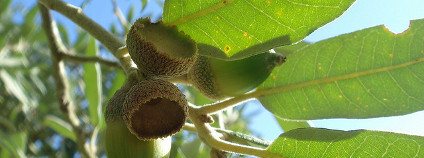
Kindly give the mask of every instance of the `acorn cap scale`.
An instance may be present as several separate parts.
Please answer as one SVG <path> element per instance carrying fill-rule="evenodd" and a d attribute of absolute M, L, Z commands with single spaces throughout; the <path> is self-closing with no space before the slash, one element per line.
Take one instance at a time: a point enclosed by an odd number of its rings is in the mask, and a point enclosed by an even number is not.
<path fill-rule="evenodd" d="M 127 36 L 127 46 L 130 56 L 139 68 L 141 73 L 146 77 L 160 78 L 164 79 L 168 78 L 177 77 L 187 73 L 196 60 L 197 54 L 197 46 L 194 40 L 193 40 L 182 32 L 179 32 L 175 26 L 171 26 L 164 24 L 161 22 L 155 23 L 151 23 L 149 19 L 138 19 L 131 28 Z"/>
<path fill-rule="evenodd" d="M 137 139 L 135 135 L 130 132 L 127 126 L 122 118 L 123 106 L 126 96 L 131 88 L 134 84 L 134 82 L 127 81 L 123 87 L 116 91 L 112 98 L 108 101 L 105 113 L 106 126 L 105 135 L 105 144 L 107 157 L 114 158 L 126 157 L 127 158 L 163 158 L 168 157 L 171 147 L 171 137 L 161 138 L 163 139 L 141 140 Z"/>
<path fill-rule="evenodd" d="M 193 85 L 204 95 L 210 99 L 214 100 L 217 99 L 222 98 L 223 94 L 220 92 L 219 88 L 220 88 L 216 81 L 214 73 L 212 71 L 208 57 L 203 56 L 199 56 L 197 60 L 188 74 L 188 78 Z"/>
<path fill-rule="evenodd" d="M 131 88 L 133 84 L 127 82 L 118 90 L 115 93 L 109 100 L 106 106 L 106 109 L 104 114 L 106 123 L 117 120 L 118 119 L 122 119 L 122 114 L 123 104 L 125 100 L 125 98 L 128 92 Z"/>
<path fill-rule="evenodd" d="M 123 119 L 131 133 L 133 133 L 138 139 L 143 140 L 161 138 L 169 136 L 179 131 L 185 123 L 188 112 L 188 106 L 184 94 L 176 86 L 169 82 L 157 79 L 149 79 L 140 82 L 133 86 L 128 93 L 124 102 L 123 113 Z"/>

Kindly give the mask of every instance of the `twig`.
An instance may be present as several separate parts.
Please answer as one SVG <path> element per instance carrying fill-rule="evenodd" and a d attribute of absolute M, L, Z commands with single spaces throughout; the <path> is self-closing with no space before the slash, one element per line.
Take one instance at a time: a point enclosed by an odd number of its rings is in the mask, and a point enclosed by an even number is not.
<path fill-rule="evenodd" d="M 128 79 L 131 80 L 135 80 L 142 79 L 142 76 L 140 75 L 138 75 L 137 70 L 138 70 L 136 65 L 131 58 L 126 47 L 127 46 L 122 46 L 124 47 L 119 48 L 117 52 L 118 56 L 119 56 L 118 60 L 120 61 L 121 65 L 123 68 L 125 72 Z"/>
<path fill-rule="evenodd" d="M 231 107 L 235 106 L 241 103 L 249 100 L 260 95 L 260 94 L 256 93 L 259 91 L 253 91 L 255 92 L 248 93 L 241 95 L 219 102 L 203 106 L 198 108 L 199 113 L 204 114 L 210 114 L 215 113 L 221 110 Z"/>
<path fill-rule="evenodd" d="M 267 147 L 271 144 L 270 142 L 253 136 L 238 132 L 234 132 L 234 131 L 217 128 L 213 128 L 212 126 L 212 129 L 220 133 L 230 135 L 244 140 L 252 143 L 258 145 L 265 147 Z M 196 126 L 192 124 L 188 123 L 185 123 L 184 127 L 183 125 L 183 130 L 185 130 L 193 132 L 197 132 Z"/>
<path fill-rule="evenodd" d="M 55 23 L 52 19 L 51 15 L 48 9 L 43 6 L 44 5 L 38 4 L 42 16 L 43 22 L 43 27 L 45 31 L 49 43 L 52 61 L 53 71 L 53 76 L 55 80 L 56 90 L 58 95 L 56 96 L 60 106 L 60 108 L 64 116 L 66 121 L 68 121 L 71 125 L 73 130 L 77 137 L 78 148 L 80 152 L 83 157 L 94 157 L 90 151 L 90 150 L 85 147 L 85 140 L 86 138 L 81 127 L 80 128 L 80 123 L 75 113 L 75 109 L 72 108 L 75 107 L 69 98 L 66 92 L 67 87 L 66 83 L 67 83 L 63 62 L 61 61 L 60 54 L 64 49 L 64 48 L 60 41 L 57 28 Z"/>
<path fill-rule="evenodd" d="M 216 129 L 217 132 L 224 133 L 228 135 L 230 135 L 246 141 L 250 142 L 254 144 L 259 145 L 263 147 L 267 147 L 272 143 L 270 142 L 253 136 L 238 132 L 235 132 L 230 130 L 220 129 Z"/>
<path fill-rule="evenodd" d="M 124 46 L 124 42 L 106 30 L 101 26 L 88 17 L 84 14 L 81 8 L 72 5 L 64 2 L 60 0 L 37 0 L 41 3 L 48 8 L 56 11 L 67 17 L 89 33 L 95 38 L 99 41 L 117 58 L 119 58 L 118 54 L 117 52 L 120 47 Z"/>
<path fill-rule="evenodd" d="M 185 123 L 183 127 L 183 130 L 185 130 L 193 132 L 197 132 L 197 131 L 196 127 L 192 124 L 188 123 Z"/>
<path fill-rule="evenodd" d="M 189 115 L 190 120 L 193 122 L 197 130 L 199 137 L 208 145 L 213 148 L 229 152 L 248 155 L 252 155 L 262 157 L 281 157 L 281 156 L 274 154 L 263 149 L 254 147 L 237 144 L 226 141 L 220 139 L 218 134 L 210 125 L 203 122 L 199 119 L 198 118 L 205 114 L 199 113 L 199 108 L 190 104 L 189 109 L 190 112 Z"/>
<path fill-rule="evenodd" d="M 119 61 L 124 71 L 126 72 L 127 76 L 135 74 L 137 68 L 128 54 L 127 50 L 126 50 L 124 42 L 106 30 L 101 26 L 85 15 L 82 11 L 82 9 L 72 5 L 64 2 L 60 0 L 37 0 L 42 4 L 51 9 L 55 10 L 68 18 L 85 30 L 104 45 Z"/>
<path fill-rule="evenodd" d="M 121 69 L 123 69 L 122 68 L 118 62 L 110 61 L 111 60 L 106 60 L 96 56 L 91 57 L 87 56 L 79 55 L 74 55 L 67 53 L 60 53 L 61 56 L 63 60 L 65 60 L 79 63 L 84 62 L 96 62 L 102 65 L 107 66 L 112 68 Z"/>

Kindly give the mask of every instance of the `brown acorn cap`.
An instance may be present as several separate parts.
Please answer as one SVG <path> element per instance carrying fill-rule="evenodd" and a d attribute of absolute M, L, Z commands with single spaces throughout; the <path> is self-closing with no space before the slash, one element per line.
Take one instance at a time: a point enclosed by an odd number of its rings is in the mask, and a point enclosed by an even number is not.
<path fill-rule="evenodd" d="M 210 63 L 207 57 L 201 56 L 199 56 L 195 63 L 187 75 L 188 80 L 200 91 L 203 95 L 212 100 L 218 100 L 222 98 L 223 96 L 224 95 L 220 94 L 219 88 L 216 83 L 214 78 L 214 74 L 213 74 L 211 69 Z"/>
<path fill-rule="evenodd" d="M 160 22 L 151 24 L 150 19 L 138 19 L 131 28 L 127 36 L 127 40 L 126 41 L 128 50 L 131 57 L 137 65 L 144 76 L 158 78 L 168 78 L 177 77 L 187 73 L 190 68 L 195 62 L 197 54 L 197 45 L 190 37 L 181 32 L 174 26 L 169 26 Z"/>
<path fill-rule="evenodd" d="M 127 126 L 131 133 L 141 140 L 146 140 L 166 137 L 176 133 L 181 129 L 185 122 L 188 115 L 188 105 L 184 95 L 175 85 L 169 82 L 157 79 L 149 79 L 140 82 L 133 86 L 128 93 L 124 102 L 123 114 L 123 118 Z"/>
<path fill-rule="evenodd" d="M 125 100 L 125 98 L 128 92 L 131 88 L 133 84 L 131 84 L 127 82 L 127 83 L 118 90 L 115 93 L 109 100 L 106 106 L 106 109 L 104 114 L 106 123 L 113 121 L 117 119 L 121 119 L 122 118 L 122 114 L 123 104 Z"/>

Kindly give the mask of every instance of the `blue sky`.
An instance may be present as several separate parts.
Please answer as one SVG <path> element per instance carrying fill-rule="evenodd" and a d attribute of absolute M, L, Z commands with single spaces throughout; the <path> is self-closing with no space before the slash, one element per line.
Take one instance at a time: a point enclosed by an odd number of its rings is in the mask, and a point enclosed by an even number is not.
<path fill-rule="evenodd" d="M 408 0 L 404 1 L 394 0 L 357 0 L 353 6 L 339 18 L 314 32 L 305 39 L 306 41 L 315 42 L 342 34 L 351 32 L 378 25 L 384 24 L 387 28 L 395 33 L 400 33 L 407 29 L 409 25 L 409 20 L 424 18 L 423 0 Z M 315 120 L 311 122 L 315 127 L 319 127 L 344 130 L 367 129 L 397 132 L 424 136 L 424 127 L 421 122 L 424 118 L 424 112 L 419 112 L 408 115 L 392 117 L 367 119 L 343 119 Z M 272 115 L 267 111 L 256 101 L 248 102 L 248 105 L 245 114 L 260 110 L 259 114 L 252 118 L 251 129 L 259 133 L 262 138 L 269 140 L 273 140 L 282 132 Z M 109 28 L 110 24 L 119 22 L 117 18 L 113 14 L 113 10 L 111 1 L 105 0 L 92 0 L 84 10 L 86 14 L 104 27 Z M 153 1 L 149 2 L 146 10 L 140 12 L 141 8 L 141 4 L 140 0 L 117 0 L 120 8 L 126 16 L 129 7 L 133 6 L 135 11 L 135 18 L 142 16 L 153 15 L 153 19 L 158 19 L 162 12 L 162 8 Z M 61 23 L 68 27 L 71 32 L 78 28 L 78 27 L 70 21 L 59 14 L 54 13 L 54 17 Z M 66 2 L 79 6 L 83 0 L 66 0 Z M 19 0 L 29 6 L 33 6 L 36 1 L 32 1 L 29 3 L 25 0 Z M 71 41 L 75 41 L 75 36 L 71 36 Z"/>

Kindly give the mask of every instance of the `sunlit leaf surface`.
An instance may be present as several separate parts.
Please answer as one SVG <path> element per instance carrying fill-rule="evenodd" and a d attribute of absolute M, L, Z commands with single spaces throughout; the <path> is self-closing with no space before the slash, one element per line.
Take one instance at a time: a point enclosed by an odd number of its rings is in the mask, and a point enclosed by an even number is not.
<path fill-rule="evenodd" d="M 355 0 L 322 0 L 308 1 L 286 0 L 201 0 L 197 1 L 187 0 L 170 0 L 165 2 L 163 16 L 163 21 L 168 24 L 177 25 L 179 29 L 191 36 L 198 44 L 199 54 L 227 59 L 230 57 L 233 59 L 246 57 L 255 54 L 261 53 L 274 47 L 294 43 L 299 41 L 318 28 L 340 16 Z"/>
<path fill-rule="evenodd" d="M 375 27 L 340 36 L 313 44 L 301 49 L 287 57 L 287 62 L 275 69 L 270 76 L 259 89 L 267 91 L 267 95 L 258 98 L 262 104 L 270 111 L 282 118 L 298 120 L 304 120 L 328 118 L 367 118 L 407 114 L 424 109 L 424 99 L 422 95 L 424 91 L 424 20 L 416 20 L 411 22 L 410 29 L 402 34 L 395 35 L 382 26 Z"/>
<path fill-rule="evenodd" d="M 279 136 L 271 145 L 267 150 L 273 153 L 277 153 L 284 157 L 295 157 L 308 158 L 323 157 L 327 158 L 344 157 L 424 157 L 424 137 L 414 136 L 387 132 L 369 131 L 365 130 L 349 131 L 343 131 L 312 128 L 306 128 L 304 129 L 298 129 L 290 131 Z"/>

